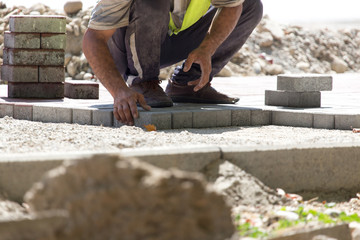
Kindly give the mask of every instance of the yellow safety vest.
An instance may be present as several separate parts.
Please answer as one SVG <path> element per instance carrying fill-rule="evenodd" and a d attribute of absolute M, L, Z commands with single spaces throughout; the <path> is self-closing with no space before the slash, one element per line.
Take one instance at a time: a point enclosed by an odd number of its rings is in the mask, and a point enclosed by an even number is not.
<path fill-rule="evenodd" d="M 170 12 L 170 16 L 169 29 L 171 33 L 170 35 L 175 34 L 177 34 L 182 31 L 190 27 L 200 19 L 208 10 L 211 4 L 211 0 L 191 0 L 187 9 L 185 13 L 181 28 L 177 28 L 175 24 L 172 19 L 171 14 Z"/>

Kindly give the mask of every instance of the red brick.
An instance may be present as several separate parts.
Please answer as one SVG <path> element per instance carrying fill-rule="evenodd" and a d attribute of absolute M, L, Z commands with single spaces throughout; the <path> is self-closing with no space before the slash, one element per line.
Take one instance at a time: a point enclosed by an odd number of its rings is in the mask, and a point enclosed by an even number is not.
<path fill-rule="evenodd" d="M 4 64 L 13 65 L 31 65 L 52 66 L 64 66 L 64 50 L 60 50 L 28 49 L 19 49 L 5 48 L 3 51 L 3 60 Z"/>
<path fill-rule="evenodd" d="M 12 48 L 39 49 L 40 47 L 40 34 L 38 33 L 14 33 L 6 31 L 4 34 L 4 47 L 7 48 Z"/>
<path fill-rule="evenodd" d="M 75 99 L 99 99 L 99 84 L 94 82 L 82 80 L 69 80 L 65 81 L 65 89 L 64 91 L 65 97 Z"/>
<path fill-rule="evenodd" d="M 15 83 L 9 82 L 8 85 L 8 97 L 11 98 L 37 98 L 48 99 L 63 98 L 64 96 L 64 84 L 62 83 Z"/>
<path fill-rule="evenodd" d="M 65 76 L 65 71 L 64 67 L 60 66 L 39 66 L 39 82 L 46 82 L 51 83 L 60 82 L 64 82 Z"/>
<path fill-rule="evenodd" d="M 14 82 L 38 82 L 38 66 L 27 66 L 7 65 L 3 65 L 1 68 L 1 78 L 3 81 Z"/>

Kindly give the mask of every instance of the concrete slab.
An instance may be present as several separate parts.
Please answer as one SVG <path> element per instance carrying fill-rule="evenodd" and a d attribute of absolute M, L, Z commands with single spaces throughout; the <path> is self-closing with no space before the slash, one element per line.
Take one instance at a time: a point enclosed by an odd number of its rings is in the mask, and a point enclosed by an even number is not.
<path fill-rule="evenodd" d="M 0 117 L 6 117 L 4 116 L 13 117 L 14 112 L 14 108 L 13 104 L 8 104 L 4 103 L 6 104 L 0 104 Z"/>
<path fill-rule="evenodd" d="M 65 49 L 66 47 L 66 35 L 64 34 L 56 34 L 46 33 L 42 33 L 41 36 L 41 48 L 44 49 Z"/>
<path fill-rule="evenodd" d="M 24 83 L 31 82 L 36 83 L 39 81 L 38 76 L 39 78 L 38 66 L 22 66 L 6 65 L 2 65 L 1 70 L 1 78 L 3 81 L 14 82 L 20 82 Z"/>
<path fill-rule="evenodd" d="M 113 110 L 111 109 L 100 109 L 96 110 L 93 110 L 92 113 L 92 124 L 94 125 L 111 127 L 114 125 L 113 118 Z"/>
<path fill-rule="evenodd" d="M 44 15 L 14 15 L 9 17 L 9 30 L 12 32 L 16 32 L 27 33 L 31 32 L 36 33 L 66 33 L 66 16 Z"/>
<path fill-rule="evenodd" d="M 277 90 L 282 90 L 298 92 L 302 92 L 323 91 L 331 91 L 332 89 L 332 85 L 333 79 L 331 75 L 308 74 L 304 75 L 295 75 L 292 74 L 288 75 L 279 75 L 277 78 Z"/>
<path fill-rule="evenodd" d="M 63 98 L 64 96 L 64 84 L 60 82 L 61 83 L 27 83 L 9 82 L 8 85 L 8 96 L 12 98 L 37 98 L 50 99 Z"/>
<path fill-rule="evenodd" d="M 70 108 L 53 107 L 49 106 L 40 106 L 34 105 L 33 108 L 33 120 L 36 121 L 46 122 L 59 123 L 72 123 L 72 109 Z"/>
<path fill-rule="evenodd" d="M 95 82 L 83 80 L 66 80 L 65 83 L 64 89 L 64 93 L 65 97 L 71 98 L 74 99 L 99 99 L 99 84 Z"/>
<path fill-rule="evenodd" d="M 30 105 L 14 104 L 14 112 L 13 117 L 16 119 L 27 120 L 32 121 L 33 119 L 33 107 L 34 106 Z"/>
<path fill-rule="evenodd" d="M 50 66 L 64 66 L 64 57 L 65 55 L 64 50 L 34 49 L 17 49 L 5 48 L 3 51 L 3 63 L 10 65 L 34 65 L 45 66 L 43 65 Z"/>
<path fill-rule="evenodd" d="M 170 108 L 154 108 L 149 112 L 144 111 L 139 107 L 141 118 L 135 122 L 136 126 L 142 127 L 146 124 L 154 124 L 160 129 L 199 127 L 238 126 L 248 126 L 278 124 L 278 125 L 285 124 L 291 126 L 302 126 L 319 128 L 338 129 L 349 129 L 351 126 L 356 127 L 358 122 L 357 118 L 360 116 L 360 108 L 358 104 L 360 100 L 360 96 L 357 91 L 359 83 L 360 74 L 344 74 L 340 75 L 334 75 L 334 90 L 331 92 L 322 92 L 322 108 L 288 108 L 264 105 L 264 95 L 265 89 L 269 89 L 276 88 L 276 77 L 215 78 L 212 83 L 215 88 L 220 91 L 236 97 L 241 97 L 241 101 L 234 105 L 188 104 L 176 104 Z M 102 109 L 113 109 L 113 100 L 111 96 L 100 83 L 99 94 L 99 100 L 66 99 L 60 100 L 21 99 L 7 98 L 7 85 L 0 85 L 0 104 L 18 103 L 19 104 L 28 104 L 40 106 L 79 109 L 90 109 L 96 112 Z M 122 124 L 118 124 L 108 112 L 105 117 L 107 120 L 96 121 L 92 124 L 101 124 L 101 122 L 108 122 L 104 125 L 110 125 L 110 118 L 113 125 L 118 127 Z M 84 111 L 84 117 L 88 119 L 88 112 Z M 162 85 L 164 88 L 167 84 L 165 80 Z M 314 122 L 310 123 L 311 114 Z"/>
<path fill-rule="evenodd" d="M 40 33 L 13 33 L 5 30 L 4 35 L 4 48 L 28 48 L 39 49 L 40 47 Z"/>
<path fill-rule="evenodd" d="M 92 121 L 93 115 L 92 117 L 93 111 L 94 110 L 88 109 L 73 109 L 72 112 L 72 123 L 74 123 L 84 125 L 92 125 Z"/>
<path fill-rule="evenodd" d="M 39 66 L 39 72 L 38 81 L 41 83 L 60 83 L 64 82 L 65 76 L 65 70 L 63 66 Z"/>
<path fill-rule="evenodd" d="M 266 90 L 265 93 L 265 105 L 276 106 L 292 107 L 301 108 L 312 108 L 321 107 L 321 92 L 319 91 L 305 92 L 297 92 L 287 91 L 275 90 L 277 91 L 270 90 Z"/>

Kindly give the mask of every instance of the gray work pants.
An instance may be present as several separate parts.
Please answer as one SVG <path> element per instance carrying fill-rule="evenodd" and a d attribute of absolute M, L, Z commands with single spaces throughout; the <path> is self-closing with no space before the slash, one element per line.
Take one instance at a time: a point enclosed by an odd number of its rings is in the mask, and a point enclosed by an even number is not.
<path fill-rule="evenodd" d="M 211 6 L 207 13 L 197 22 L 189 28 L 176 35 L 169 36 L 168 31 L 170 0 L 134 0 L 130 9 L 129 26 L 117 29 L 108 43 L 109 48 L 116 64 L 117 68 L 129 85 L 144 81 L 158 80 L 158 77 L 160 69 L 171 65 L 186 59 L 189 53 L 198 47 L 206 35 L 216 12 L 216 8 Z M 243 45 L 254 29 L 262 18 L 262 5 L 261 0 L 246 0 L 243 5 L 243 12 L 234 30 L 230 35 L 219 47 L 212 57 L 212 68 L 211 79 L 215 75 L 229 62 L 231 58 Z M 182 71 L 182 67 L 177 68 L 172 78 L 179 83 L 185 83 L 189 81 L 197 79 L 201 73 L 199 66 L 194 63 L 192 69 L 186 73 Z"/>

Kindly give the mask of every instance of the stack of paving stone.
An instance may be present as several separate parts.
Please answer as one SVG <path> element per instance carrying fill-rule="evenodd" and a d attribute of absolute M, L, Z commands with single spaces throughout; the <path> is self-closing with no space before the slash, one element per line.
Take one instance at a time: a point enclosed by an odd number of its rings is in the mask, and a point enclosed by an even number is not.
<path fill-rule="evenodd" d="M 300 108 L 312 108 L 321 107 L 321 91 L 332 91 L 332 76 L 328 75 L 279 75 L 277 78 L 277 90 L 265 90 L 265 105 L 278 106 Z"/>
<path fill-rule="evenodd" d="M 66 18 L 62 16 L 48 16 L 44 15 L 38 16 L 22 16 L 10 16 L 9 21 L 9 31 L 4 33 L 4 44 L 2 74 L 2 81 L 8 81 L 8 97 L 13 98 L 64 98 L 64 51 L 66 43 Z"/>

